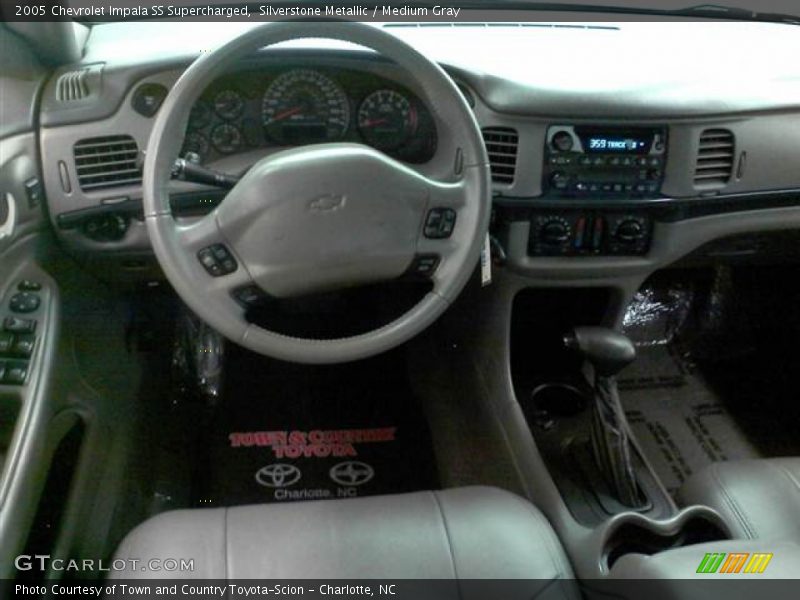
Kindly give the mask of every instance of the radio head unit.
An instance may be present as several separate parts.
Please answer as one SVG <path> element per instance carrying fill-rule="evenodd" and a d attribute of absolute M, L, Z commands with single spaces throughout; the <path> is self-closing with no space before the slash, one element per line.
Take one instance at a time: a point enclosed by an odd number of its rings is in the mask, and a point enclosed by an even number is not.
<path fill-rule="evenodd" d="M 650 198 L 659 197 L 663 180 L 667 146 L 667 130 L 663 127 L 627 127 L 584 125 L 550 125 L 547 131 L 544 156 L 545 160 L 543 171 L 543 190 L 545 194 L 568 197 L 585 197 L 590 196 L 632 198 Z"/>

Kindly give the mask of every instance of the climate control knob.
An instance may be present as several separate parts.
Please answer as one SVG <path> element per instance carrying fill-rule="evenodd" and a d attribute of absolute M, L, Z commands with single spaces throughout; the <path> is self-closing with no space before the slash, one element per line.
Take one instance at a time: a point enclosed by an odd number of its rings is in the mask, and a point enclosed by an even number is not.
<path fill-rule="evenodd" d="M 640 221 L 633 219 L 626 219 L 619 223 L 615 231 L 615 237 L 620 241 L 626 243 L 634 243 L 643 238 L 645 234 L 645 229 Z"/>
<path fill-rule="evenodd" d="M 570 238 L 570 229 L 568 224 L 564 221 L 560 219 L 555 219 L 545 222 L 540 229 L 540 238 L 543 243 L 550 245 L 561 245 L 567 243 Z"/>

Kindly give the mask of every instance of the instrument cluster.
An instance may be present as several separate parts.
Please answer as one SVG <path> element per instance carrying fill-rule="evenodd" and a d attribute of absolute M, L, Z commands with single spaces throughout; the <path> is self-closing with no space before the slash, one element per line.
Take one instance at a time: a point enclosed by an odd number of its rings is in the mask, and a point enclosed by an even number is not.
<path fill-rule="evenodd" d="M 389 80 L 367 73 L 342 69 L 293 68 L 281 70 L 239 72 L 220 79 L 210 86 L 192 108 L 181 155 L 194 152 L 202 163 L 229 155 L 269 146 L 286 147 L 329 142 L 355 142 L 367 144 L 399 160 L 411 163 L 424 163 L 433 156 L 436 146 L 436 132 L 432 117 L 421 101 L 405 88 Z"/>

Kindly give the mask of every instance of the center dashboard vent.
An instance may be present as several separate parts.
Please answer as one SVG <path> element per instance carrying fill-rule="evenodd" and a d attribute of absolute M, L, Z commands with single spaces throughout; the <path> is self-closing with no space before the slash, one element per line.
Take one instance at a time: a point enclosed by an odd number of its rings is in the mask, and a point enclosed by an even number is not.
<path fill-rule="evenodd" d="M 130 135 L 116 135 L 81 140 L 74 145 L 74 155 L 79 184 L 82 190 L 86 191 L 140 183 L 142 178 L 138 147 L 136 142 Z"/>
<path fill-rule="evenodd" d="M 515 177 L 518 147 L 518 134 L 515 129 L 504 127 L 489 127 L 482 130 L 483 137 L 490 163 L 492 179 L 494 183 L 505 184 L 512 184 Z"/>
<path fill-rule="evenodd" d="M 696 187 L 704 189 L 722 187 L 730 181 L 734 167 L 735 147 L 734 133 L 726 129 L 706 129 L 700 135 L 698 151 L 694 177 L 694 183 Z"/>

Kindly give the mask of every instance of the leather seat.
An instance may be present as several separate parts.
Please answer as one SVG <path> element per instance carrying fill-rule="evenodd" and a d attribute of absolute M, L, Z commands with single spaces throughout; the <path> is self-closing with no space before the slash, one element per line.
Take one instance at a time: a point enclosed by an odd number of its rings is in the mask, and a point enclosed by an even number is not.
<path fill-rule="evenodd" d="M 776 458 L 715 463 L 690 478 L 681 489 L 679 500 L 685 505 L 694 504 L 707 505 L 717 510 L 729 524 L 735 537 L 740 538 L 787 540 L 800 542 L 800 458 Z"/>
<path fill-rule="evenodd" d="M 194 559 L 194 572 L 144 572 L 134 569 L 113 572 L 114 578 L 273 579 L 394 579 L 466 578 L 475 579 L 532 579 L 548 598 L 578 598 L 571 568 L 560 543 L 544 516 L 532 504 L 510 493 L 490 487 L 463 488 L 387 496 L 208 509 L 178 510 L 157 515 L 131 531 L 118 549 L 115 559 Z M 527 597 L 541 597 L 529 591 Z"/>

